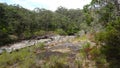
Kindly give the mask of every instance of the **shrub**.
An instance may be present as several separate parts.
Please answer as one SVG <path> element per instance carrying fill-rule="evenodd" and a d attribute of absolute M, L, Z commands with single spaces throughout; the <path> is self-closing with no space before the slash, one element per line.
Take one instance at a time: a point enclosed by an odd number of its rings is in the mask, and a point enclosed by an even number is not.
<path fill-rule="evenodd" d="M 58 34 L 63 35 L 67 35 L 67 33 L 62 29 L 57 29 L 54 31 Z"/>
<path fill-rule="evenodd" d="M 44 49 L 45 45 L 44 43 L 38 43 L 36 47 L 37 48 Z"/>
<path fill-rule="evenodd" d="M 66 58 L 64 57 L 65 58 L 56 56 L 51 56 L 49 62 L 46 63 L 43 68 L 69 68 L 69 67 L 66 62 Z"/>
<path fill-rule="evenodd" d="M 25 31 L 23 34 L 24 38 L 28 38 L 32 36 L 32 35 L 29 31 Z"/>
<path fill-rule="evenodd" d="M 5 52 L 1 55 L 0 56 L 0 68 L 4 68 L 9 67 L 17 63 L 20 67 L 22 64 L 22 66 L 24 65 L 25 66 L 26 66 L 25 68 L 28 67 L 26 68 L 30 68 L 28 66 L 32 66 L 30 65 L 34 63 L 33 59 L 34 60 L 35 60 L 34 57 L 35 59 L 35 54 L 34 54 L 31 52 L 29 52 L 29 48 L 23 48 L 25 49 L 20 49 L 22 50 L 15 52 L 17 51 L 12 52 L 11 54 L 6 52 Z M 24 68 L 25 67 L 22 67 L 20 68 Z"/>
<path fill-rule="evenodd" d="M 103 45 L 101 50 L 102 52 L 106 57 L 107 61 L 110 63 L 110 67 L 113 68 L 115 68 L 120 67 L 120 62 L 119 64 L 120 58 L 120 16 L 119 18 L 113 21 L 112 23 L 108 24 L 108 25 L 105 32 L 100 34 L 98 34 L 98 38 L 97 41 L 98 39 L 101 43 L 105 43 L 104 47 Z"/>
<path fill-rule="evenodd" d="M 40 36 L 45 34 L 46 32 L 43 30 L 38 31 L 34 32 L 35 37 L 36 36 Z"/>

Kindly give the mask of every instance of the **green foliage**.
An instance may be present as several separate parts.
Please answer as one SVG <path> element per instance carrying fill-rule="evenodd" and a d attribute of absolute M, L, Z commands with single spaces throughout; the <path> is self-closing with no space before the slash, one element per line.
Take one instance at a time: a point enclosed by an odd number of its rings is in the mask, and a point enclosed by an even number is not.
<path fill-rule="evenodd" d="M 26 48 L 16 51 L 15 51 L 11 53 L 5 52 L 1 54 L 3 55 L 0 55 L 0 68 L 4 68 L 12 66 L 17 65 L 16 67 L 21 68 L 32 68 L 36 66 L 35 62 L 36 63 L 35 59 L 36 61 L 36 57 L 37 55 L 33 52 L 38 49 L 41 49 L 39 50 L 44 49 L 45 45 L 42 43 L 40 43 L 35 46 L 29 47 L 27 47 Z"/>
<path fill-rule="evenodd" d="M 104 42 L 106 37 L 106 32 L 100 32 L 96 34 L 95 38 L 97 43 L 100 41 Z"/>
<path fill-rule="evenodd" d="M 90 50 L 90 54 L 92 57 L 92 61 L 93 59 L 96 63 L 96 66 L 99 68 L 103 67 L 102 68 L 108 67 L 105 65 L 107 65 L 106 56 L 101 52 L 100 48 L 92 48 L 91 52 Z"/>
<path fill-rule="evenodd" d="M 45 35 L 46 32 L 43 30 L 39 30 L 41 31 L 34 32 L 35 37 L 36 36 L 40 36 Z"/>
<path fill-rule="evenodd" d="M 90 47 L 91 44 L 88 42 L 87 42 L 83 45 L 83 49 L 87 48 L 91 48 Z"/>
<path fill-rule="evenodd" d="M 9 35 L 9 38 L 12 40 L 17 40 L 19 38 L 17 36 L 13 35 Z"/>
<path fill-rule="evenodd" d="M 20 63 L 24 61 L 29 58 L 30 59 L 29 55 L 30 56 L 34 55 L 28 51 L 30 50 L 27 48 L 26 49 L 22 49 L 22 50 L 18 52 L 14 52 L 11 54 L 6 52 L 1 55 L 0 56 L 1 60 L 0 58 L 0 67 L 2 67 L 5 68 L 3 67 L 14 65 L 16 63 Z M 31 59 L 32 59 L 32 58 L 31 57 Z M 28 59 L 28 61 L 29 61 L 29 60 Z"/>
<path fill-rule="evenodd" d="M 44 49 L 45 45 L 44 43 L 38 43 L 36 47 L 36 48 L 43 49 Z"/>
<path fill-rule="evenodd" d="M 97 26 L 101 25 L 103 29 L 104 27 L 103 31 L 96 34 L 96 39 L 99 44 L 100 42 L 102 46 L 101 51 L 106 57 L 111 66 L 111 68 L 115 68 L 119 67 L 120 63 L 119 65 L 120 47 L 120 28 L 119 5 L 117 1 L 113 0 L 92 0 L 91 4 L 86 5 L 83 10 L 77 9 L 69 9 L 62 7 L 58 7 L 58 8 L 55 12 L 49 11 L 51 10 L 41 9 L 37 8 L 33 11 L 28 10 L 18 5 L 9 5 L 2 3 L 0 3 L 0 46 L 3 45 L 19 40 L 27 39 L 33 36 L 39 36 L 47 34 L 49 31 L 53 31 L 61 35 L 72 35 L 80 30 L 83 30 L 88 32 L 92 31 L 93 32 L 97 32 L 101 30 L 99 30 L 97 31 L 98 28 L 102 28 Z M 8 64 L 10 65 L 14 63 L 15 62 L 24 60 L 24 56 L 25 58 L 26 56 L 23 52 L 23 56 L 21 56 L 21 52 L 18 54 L 17 55 L 15 52 L 11 55 L 12 54 L 2 54 L 7 57 L 2 57 L 0 54 L 0 58 L 1 58 L 5 59 L 10 57 L 10 59 L 6 59 L 4 62 L 2 59 L 0 59 L 0 62 L 3 62 L 0 65 Z M 30 61 L 25 61 L 26 65 L 24 65 L 24 66 L 29 67 L 29 63 L 33 60 L 28 60 Z M 87 43 L 84 47 L 83 45 L 83 49 L 89 48 L 90 46 L 91 45 Z M 95 50 L 93 50 L 93 53 L 98 54 L 99 54 L 99 51 Z M 44 44 L 40 44 L 40 48 L 44 48 Z M 29 52 L 27 52 L 27 55 L 29 55 Z M 13 55 L 14 53 L 15 53 L 15 55 Z M 18 57 L 19 55 L 20 57 L 20 58 Z M 22 59 L 22 60 L 19 59 L 23 58 Z M 100 60 L 100 59 L 101 58 L 97 59 Z M 100 61 L 101 62 L 104 60 Z"/>
<path fill-rule="evenodd" d="M 89 18 L 88 15 L 86 15 L 88 19 L 89 20 L 85 20 L 89 22 L 91 17 L 93 18 L 92 22 L 96 22 L 93 24 L 101 24 L 102 26 L 102 28 L 104 28 L 101 32 L 97 33 L 96 37 L 97 43 L 101 43 L 98 45 L 101 45 L 101 54 L 105 54 L 103 55 L 106 56 L 106 59 L 109 64 L 109 67 L 112 68 L 119 68 L 120 66 L 119 62 L 120 60 L 119 61 L 120 57 L 119 59 L 120 53 L 120 37 L 119 39 L 120 35 L 120 22 L 119 11 L 118 7 L 119 8 L 117 0 L 92 0 L 91 4 L 88 5 L 84 7 L 85 12 L 86 14 L 88 13 L 90 14 Z M 91 8 L 90 10 L 88 9 Z"/>
<path fill-rule="evenodd" d="M 54 56 L 52 56 L 48 59 L 50 59 L 50 61 L 46 63 L 43 67 L 44 68 L 69 68 L 68 64 L 66 63 L 66 59 L 62 57 Z"/>
<path fill-rule="evenodd" d="M 86 42 L 87 43 L 82 45 L 82 49 L 80 49 L 80 51 L 81 55 L 85 58 L 89 57 L 88 56 L 90 45 L 90 43 Z"/>
<path fill-rule="evenodd" d="M 27 38 L 31 37 L 32 36 L 30 32 L 29 31 L 25 31 L 23 34 L 24 37 Z"/>
<path fill-rule="evenodd" d="M 56 29 L 56 33 L 62 35 L 67 35 L 67 33 L 62 29 Z"/>
<path fill-rule="evenodd" d="M 110 63 L 110 67 L 112 68 L 117 67 L 119 67 L 120 64 L 119 63 L 120 59 L 119 61 L 120 57 L 119 59 L 120 53 L 119 55 L 120 51 L 120 42 L 119 44 L 120 40 L 120 37 L 119 39 L 120 33 L 120 29 L 119 31 L 120 27 L 120 21 L 119 16 L 118 18 L 107 26 L 106 31 L 106 32 L 99 34 L 98 33 L 99 38 L 96 40 L 102 41 L 100 42 L 105 44 L 104 45 L 101 50 L 103 54 L 107 57 L 107 61 Z"/>
<path fill-rule="evenodd" d="M 26 9 L 18 5 L 9 5 L 2 3 L 0 3 L 0 13 L 1 11 L 0 16 L 0 45 L 4 45 L 15 41 L 20 40 L 31 38 L 33 35 L 38 36 L 44 35 L 46 33 L 50 31 L 54 31 L 58 33 L 59 34 L 64 35 L 69 34 L 73 34 L 80 30 L 80 24 L 82 21 L 82 17 L 81 19 L 82 15 L 83 17 L 82 10 L 78 9 L 67 9 L 63 7 L 59 7 L 55 12 L 53 12 L 49 10 L 36 8 L 32 11 Z M 15 39 L 15 35 L 16 37 L 18 39 Z M 14 40 L 13 37 L 10 36 L 14 36 Z"/>
<path fill-rule="evenodd" d="M 76 60 L 75 61 L 76 67 L 78 68 L 82 68 L 82 62 L 84 61 Z"/>

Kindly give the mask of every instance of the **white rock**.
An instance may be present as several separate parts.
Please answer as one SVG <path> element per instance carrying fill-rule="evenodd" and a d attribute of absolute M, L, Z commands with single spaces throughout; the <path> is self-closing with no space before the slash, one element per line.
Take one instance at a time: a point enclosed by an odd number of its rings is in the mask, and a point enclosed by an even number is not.
<path fill-rule="evenodd" d="M 1 50 L 0 48 L 0 54 L 4 53 L 3 52 L 2 48 Z"/>

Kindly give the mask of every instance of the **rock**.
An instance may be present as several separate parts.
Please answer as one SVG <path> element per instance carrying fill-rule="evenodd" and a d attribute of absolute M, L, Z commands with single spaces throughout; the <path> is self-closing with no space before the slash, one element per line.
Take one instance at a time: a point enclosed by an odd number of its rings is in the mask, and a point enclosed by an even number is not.
<path fill-rule="evenodd" d="M 58 36 L 52 36 L 51 39 L 55 41 L 58 41 L 59 40 L 61 36 L 57 35 Z"/>
<path fill-rule="evenodd" d="M 0 48 L 0 54 L 4 53 L 3 52 L 2 48 L 1 50 Z"/>
<path fill-rule="evenodd" d="M 87 33 L 83 30 L 79 31 L 77 34 L 78 36 L 82 36 L 86 34 Z"/>
<path fill-rule="evenodd" d="M 62 43 L 74 38 L 74 36 L 60 36 L 60 35 L 54 35 L 54 36 L 49 35 L 43 38 L 47 38 L 47 39 L 40 39 L 40 40 L 34 39 L 34 40 L 23 40 L 23 41 L 12 44 L 9 47 L 0 47 L 5 49 L 8 52 L 9 52 L 9 53 L 13 51 L 16 51 L 16 50 L 18 51 L 18 50 L 29 46 L 29 47 L 38 43 L 45 43 L 45 45 L 55 46 L 55 45 L 58 45 L 59 43 Z M 3 49 L 2 50 L 0 50 L 0 54 L 2 52 Z M 33 37 L 33 38 L 37 38 L 37 37 Z M 66 44 L 66 47 L 68 44 Z M 38 37 L 41 38 L 41 37 Z M 53 38 L 51 39 L 51 38 Z M 47 37 L 48 37 L 48 38 Z"/>
<path fill-rule="evenodd" d="M 6 50 L 9 54 L 10 53 L 14 50 L 11 48 L 6 48 Z"/>

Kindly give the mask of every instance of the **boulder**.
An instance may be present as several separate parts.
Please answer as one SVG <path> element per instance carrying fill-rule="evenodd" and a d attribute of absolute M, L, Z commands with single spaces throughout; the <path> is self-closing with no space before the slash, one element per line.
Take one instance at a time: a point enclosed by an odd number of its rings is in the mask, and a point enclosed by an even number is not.
<path fill-rule="evenodd" d="M 79 31 L 76 35 L 81 36 L 85 35 L 87 33 L 83 30 Z"/>
<path fill-rule="evenodd" d="M 1 50 L 0 48 L 0 54 L 4 53 L 3 52 L 2 48 Z"/>

